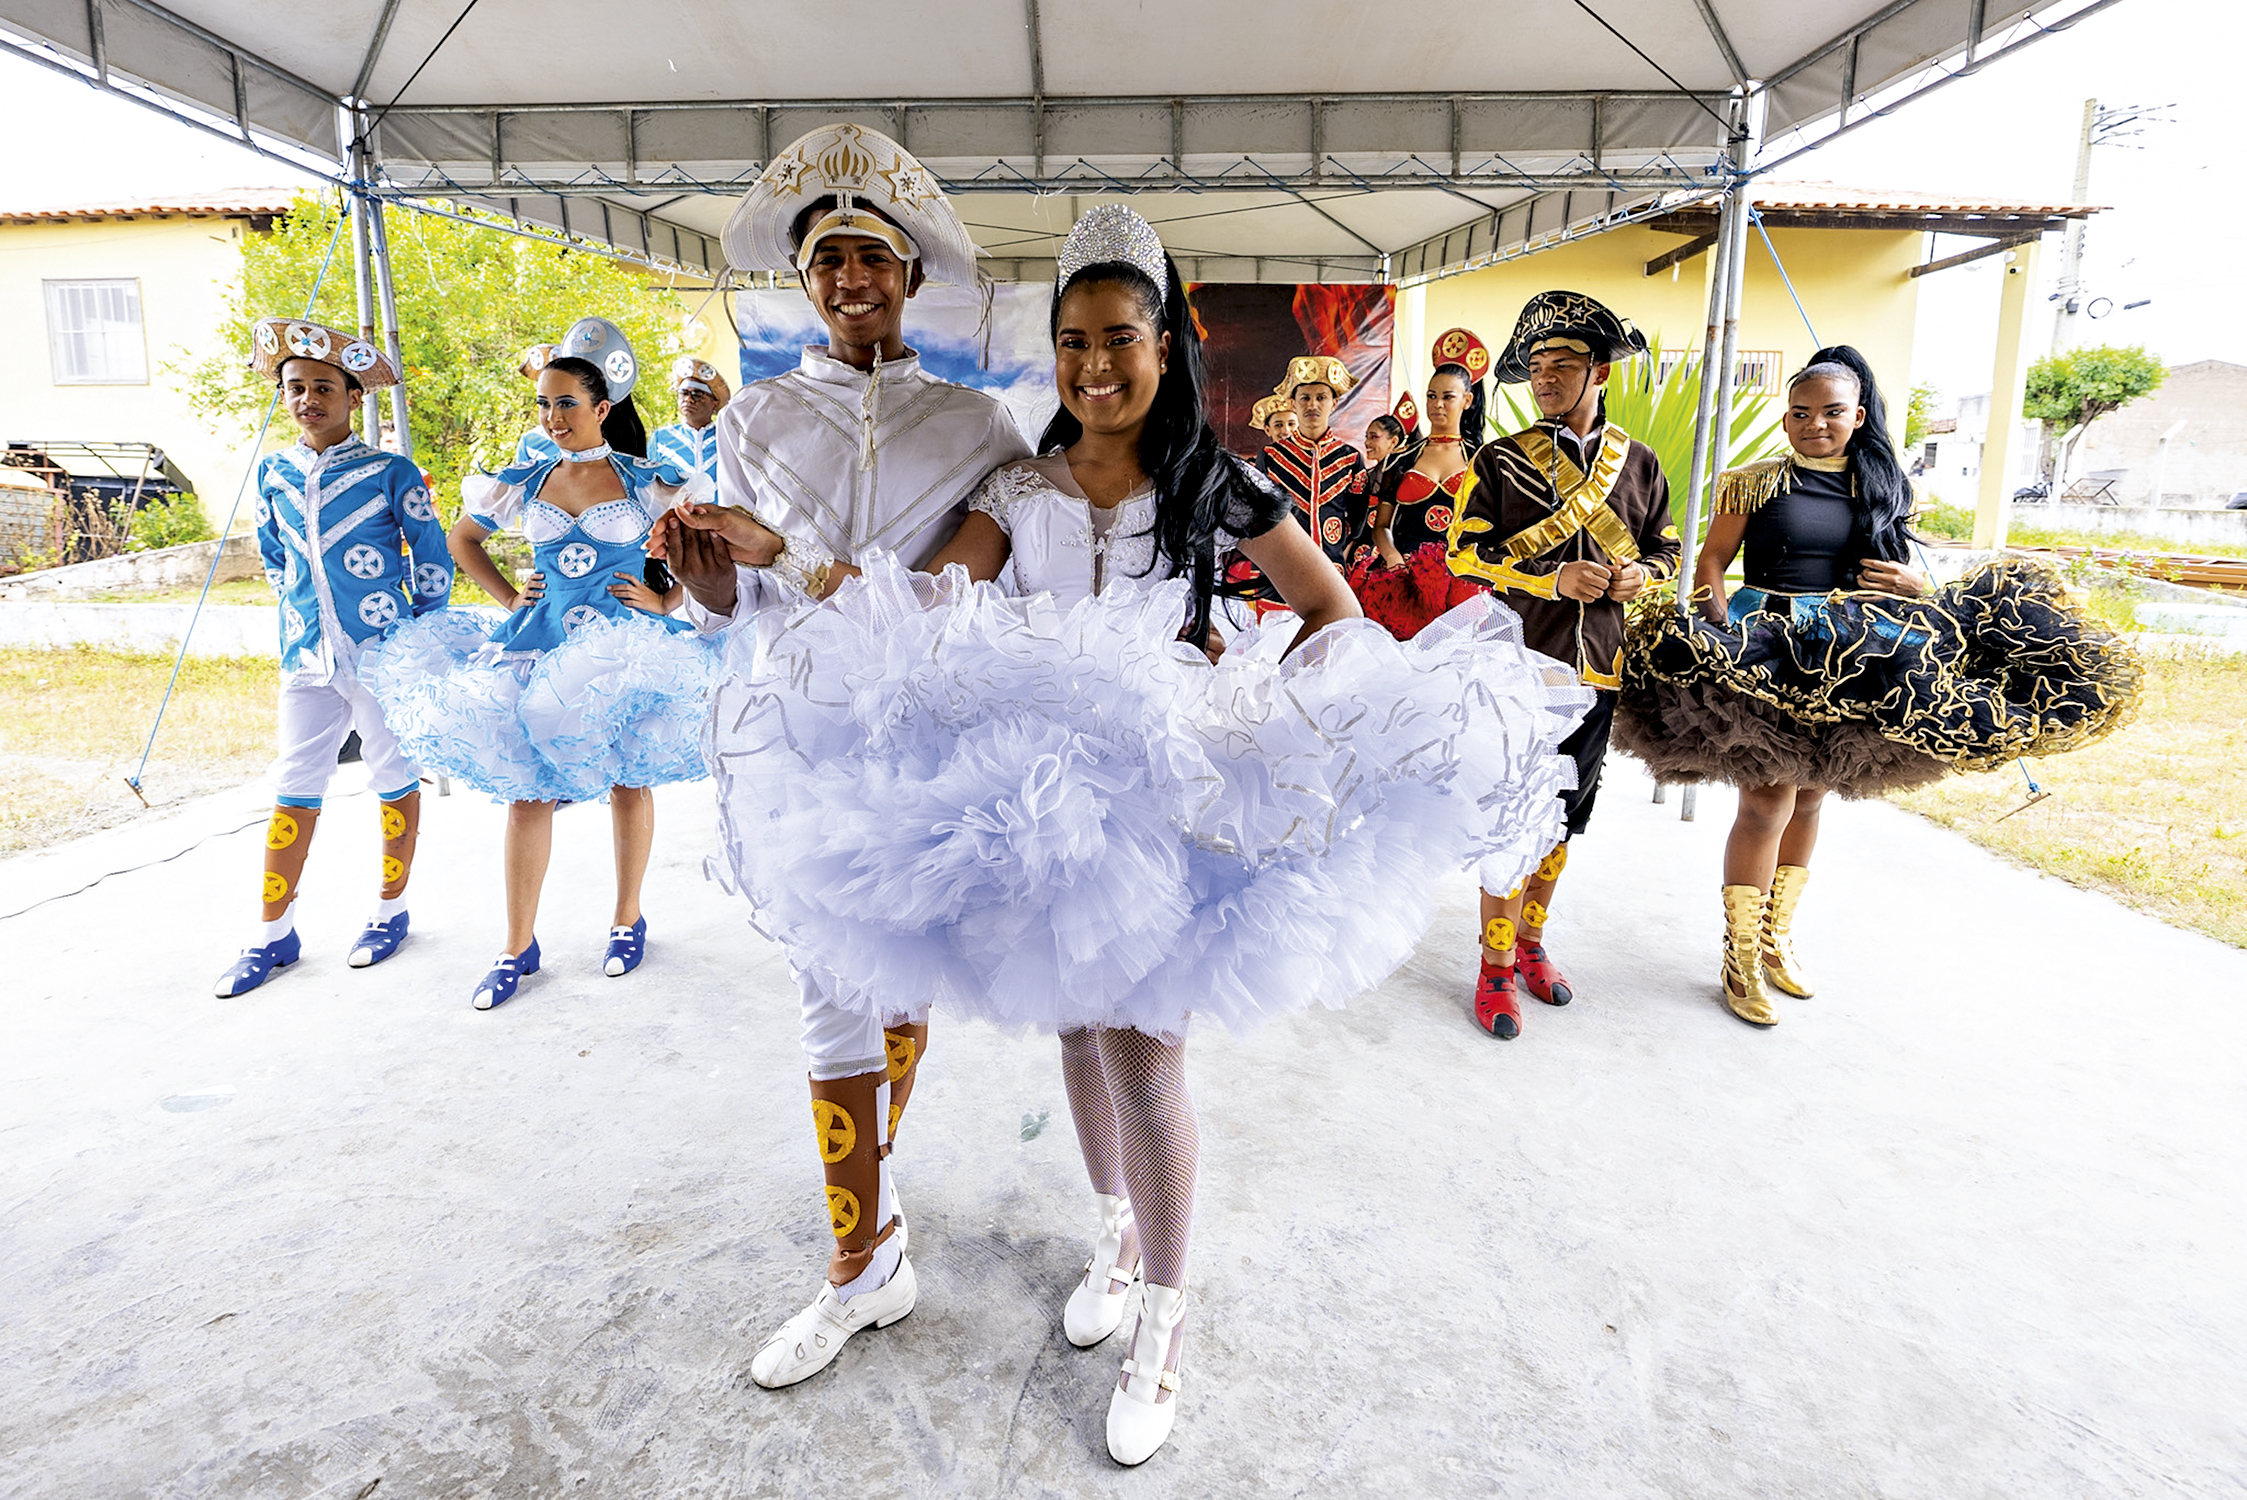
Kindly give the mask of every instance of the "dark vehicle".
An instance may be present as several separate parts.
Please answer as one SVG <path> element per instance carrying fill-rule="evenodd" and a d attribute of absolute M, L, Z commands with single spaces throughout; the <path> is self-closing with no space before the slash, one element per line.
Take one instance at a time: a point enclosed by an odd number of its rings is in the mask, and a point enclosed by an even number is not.
<path fill-rule="evenodd" d="M 2049 499 L 2051 492 L 2049 483 L 2041 480 L 2013 491 L 2011 498 L 2016 503 L 2045 501 Z"/>
<path fill-rule="evenodd" d="M 57 563 L 73 563 L 110 555 L 125 549 L 130 540 L 133 518 L 147 505 L 193 491 L 192 482 L 155 445 L 134 441 L 11 440 L 0 454 L 0 463 L 36 474 L 59 495 L 53 525 L 53 554 Z"/>
<path fill-rule="evenodd" d="M 2247 510 L 2247 491 L 2234 492 L 2226 503 L 2225 510 Z"/>

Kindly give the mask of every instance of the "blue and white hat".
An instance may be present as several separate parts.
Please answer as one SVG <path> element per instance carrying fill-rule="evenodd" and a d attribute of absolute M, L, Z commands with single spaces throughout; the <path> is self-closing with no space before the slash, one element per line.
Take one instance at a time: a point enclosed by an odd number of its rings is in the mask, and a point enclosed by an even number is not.
<path fill-rule="evenodd" d="M 623 331 L 610 320 L 588 316 L 574 323 L 554 350 L 554 357 L 573 357 L 585 359 L 600 369 L 607 383 L 610 401 L 620 402 L 631 394 L 638 377 L 638 361 Z"/>

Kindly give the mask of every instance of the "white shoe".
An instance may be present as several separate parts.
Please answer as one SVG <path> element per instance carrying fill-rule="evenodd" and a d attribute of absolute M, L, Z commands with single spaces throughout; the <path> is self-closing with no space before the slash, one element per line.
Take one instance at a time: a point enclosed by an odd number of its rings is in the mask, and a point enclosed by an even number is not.
<path fill-rule="evenodd" d="M 1121 1369 L 1130 1378 L 1128 1390 L 1121 1383 L 1113 1393 L 1107 1419 L 1107 1443 L 1113 1459 L 1127 1467 L 1143 1463 L 1164 1445 L 1176 1420 L 1179 1398 L 1180 1377 L 1167 1367 L 1170 1344 L 1182 1321 L 1185 1308 L 1185 1290 L 1148 1283 L 1143 1288 L 1142 1314 L 1132 1342 L 1132 1353 Z M 1169 1400 L 1157 1399 L 1167 1391 Z"/>
<path fill-rule="evenodd" d="M 757 1385 L 770 1389 L 786 1388 L 815 1374 L 832 1362 L 850 1336 L 867 1327 L 885 1328 L 912 1313 L 917 1297 L 917 1282 L 909 1260 L 901 1256 L 896 1273 L 880 1287 L 843 1301 L 832 1285 L 824 1282 L 817 1297 L 807 1308 L 790 1319 L 753 1358 L 750 1373 Z"/>
<path fill-rule="evenodd" d="M 1133 1228 L 1133 1215 L 1127 1198 L 1096 1193 L 1095 1198 L 1101 1213 L 1101 1225 L 1085 1277 L 1074 1286 L 1064 1309 L 1064 1331 L 1070 1342 L 1079 1348 L 1095 1346 L 1112 1336 L 1122 1321 L 1130 1287 L 1138 1279 L 1139 1267 L 1137 1260 L 1128 1268 L 1118 1264 L 1125 1236 Z"/>

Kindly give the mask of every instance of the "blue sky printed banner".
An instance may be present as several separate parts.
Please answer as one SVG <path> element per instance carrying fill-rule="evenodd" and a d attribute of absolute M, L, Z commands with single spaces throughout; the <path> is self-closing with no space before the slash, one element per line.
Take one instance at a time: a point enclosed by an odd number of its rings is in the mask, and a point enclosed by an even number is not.
<path fill-rule="evenodd" d="M 906 306 L 905 342 L 920 353 L 924 368 L 938 377 L 989 392 L 1006 402 L 1026 440 L 1034 444 L 1058 405 L 1052 385 L 1053 353 L 1049 332 L 1051 290 L 1041 284 L 1004 283 L 995 288 L 986 369 L 978 329 L 980 302 L 973 289 L 927 286 Z M 741 341 L 740 378 L 743 384 L 797 368 L 805 345 L 825 342 L 825 329 L 800 288 L 736 292 L 733 304 Z"/>

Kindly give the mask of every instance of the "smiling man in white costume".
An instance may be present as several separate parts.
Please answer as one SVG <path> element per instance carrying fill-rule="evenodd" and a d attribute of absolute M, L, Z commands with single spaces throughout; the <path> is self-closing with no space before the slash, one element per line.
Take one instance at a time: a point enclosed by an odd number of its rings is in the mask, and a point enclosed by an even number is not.
<path fill-rule="evenodd" d="M 733 213 L 722 240 L 736 270 L 795 273 L 828 333 L 827 342 L 806 347 L 797 370 L 747 385 L 718 416 L 719 507 L 686 506 L 669 516 L 649 550 L 666 556 L 690 594 L 690 613 L 704 630 L 734 630 L 764 612 L 802 607 L 829 565 L 881 548 L 911 567 L 923 566 L 959 527 L 968 495 L 994 467 L 1028 455 L 1027 446 L 997 398 L 929 375 L 903 337 L 904 307 L 926 282 L 978 286 L 975 246 L 931 174 L 891 139 L 860 126 L 838 123 L 807 134 L 779 154 Z M 913 1310 L 917 1288 L 891 1181 L 890 1147 L 927 1041 L 926 1011 L 881 1022 L 838 1002 L 831 976 L 791 956 L 802 999 L 802 1030 L 834 1249 L 819 1294 L 756 1354 L 750 1373 L 766 1388 L 789 1386 L 823 1369 L 857 1330 L 893 1324 Z M 741 733 L 737 673 L 753 659 L 754 632 L 739 634 L 713 707 L 712 754 L 723 793 L 729 735 Z M 751 897 L 734 852 L 758 830 L 732 827 L 721 812 L 721 876 Z"/>

